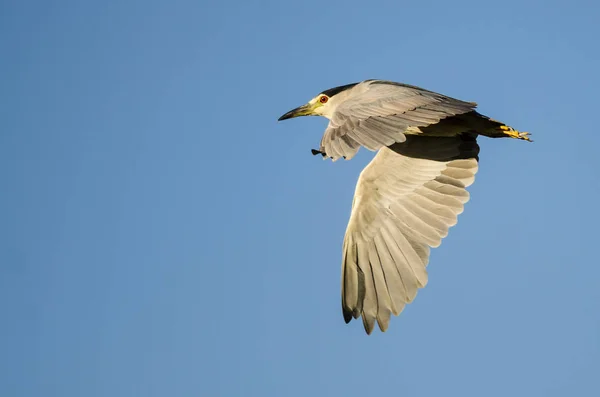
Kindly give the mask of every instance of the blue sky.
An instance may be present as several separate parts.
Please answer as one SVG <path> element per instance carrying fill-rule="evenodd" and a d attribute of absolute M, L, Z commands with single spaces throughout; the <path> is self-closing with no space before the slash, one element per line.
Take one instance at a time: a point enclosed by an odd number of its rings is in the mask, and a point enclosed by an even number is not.
<path fill-rule="evenodd" d="M 6 1 L 0 4 L 0 228 L 0 395 L 13 397 L 228 396 L 384 395 L 539 396 L 600 396 L 600 270 L 597 253 L 600 137 L 597 124 L 600 59 L 597 1 L 555 1 L 286 2 L 102 1 Z M 467 208 L 440 248 L 433 251 L 429 269 L 430 283 L 384 334 L 365 335 L 360 323 L 344 324 L 339 304 L 341 245 L 357 176 L 373 154 L 363 149 L 352 161 L 331 163 L 312 156 L 327 120 L 311 117 L 277 124 L 278 117 L 326 88 L 374 77 L 405 82 L 478 103 L 480 112 L 532 133 L 535 142 L 481 139 L 480 170 Z"/>

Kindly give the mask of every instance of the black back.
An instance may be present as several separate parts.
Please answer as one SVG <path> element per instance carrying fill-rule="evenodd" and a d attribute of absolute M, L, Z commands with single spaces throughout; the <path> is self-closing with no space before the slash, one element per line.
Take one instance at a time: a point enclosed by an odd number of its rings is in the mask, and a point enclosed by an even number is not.
<path fill-rule="evenodd" d="M 324 91 L 320 94 L 323 94 L 331 98 L 332 97 L 337 94 L 341 92 L 349 89 L 355 86 L 360 83 L 351 83 L 353 84 L 349 84 L 332 88 Z"/>

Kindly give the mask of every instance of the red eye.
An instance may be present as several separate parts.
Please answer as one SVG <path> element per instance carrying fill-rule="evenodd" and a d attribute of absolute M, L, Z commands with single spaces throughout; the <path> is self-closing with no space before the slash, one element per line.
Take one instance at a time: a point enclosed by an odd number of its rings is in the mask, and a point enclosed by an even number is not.
<path fill-rule="evenodd" d="M 326 96 L 321 96 L 319 100 L 320 102 L 320 103 L 324 104 L 327 103 L 328 99 L 328 97 Z"/>

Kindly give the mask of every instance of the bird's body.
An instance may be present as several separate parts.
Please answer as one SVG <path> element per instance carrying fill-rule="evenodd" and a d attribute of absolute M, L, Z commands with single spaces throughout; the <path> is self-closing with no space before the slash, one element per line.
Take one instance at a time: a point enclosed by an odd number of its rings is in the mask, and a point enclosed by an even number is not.
<path fill-rule="evenodd" d="M 367 333 L 371 333 L 376 321 L 383 332 L 387 329 L 391 313 L 397 315 L 415 298 L 418 289 L 426 285 L 430 247 L 437 247 L 455 223 L 469 197 L 466 187 L 473 183 L 478 167 L 477 134 L 492 137 L 508 137 L 529 140 L 527 133 L 522 133 L 476 112 L 476 103 L 462 101 L 409 85 L 380 80 L 367 80 L 324 91 L 306 104 L 283 115 L 279 120 L 306 115 L 319 115 L 330 119 L 319 149 L 312 151 L 335 160 L 340 158 L 351 159 L 361 146 L 378 153 L 361 173 L 357 185 L 343 245 L 342 266 L 342 308 L 345 321 L 361 317 Z"/>

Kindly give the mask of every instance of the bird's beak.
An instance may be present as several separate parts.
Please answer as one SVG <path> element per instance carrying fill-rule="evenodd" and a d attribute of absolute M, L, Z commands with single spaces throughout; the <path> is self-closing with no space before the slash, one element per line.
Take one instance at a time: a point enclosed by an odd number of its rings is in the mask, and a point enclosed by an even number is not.
<path fill-rule="evenodd" d="M 315 108 L 313 104 L 308 103 L 304 105 L 303 105 L 292 110 L 286 113 L 279 118 L 278 121 L 280 121 L 296 117 L 312 115 L 313 113 L 314 108 Z"/>

